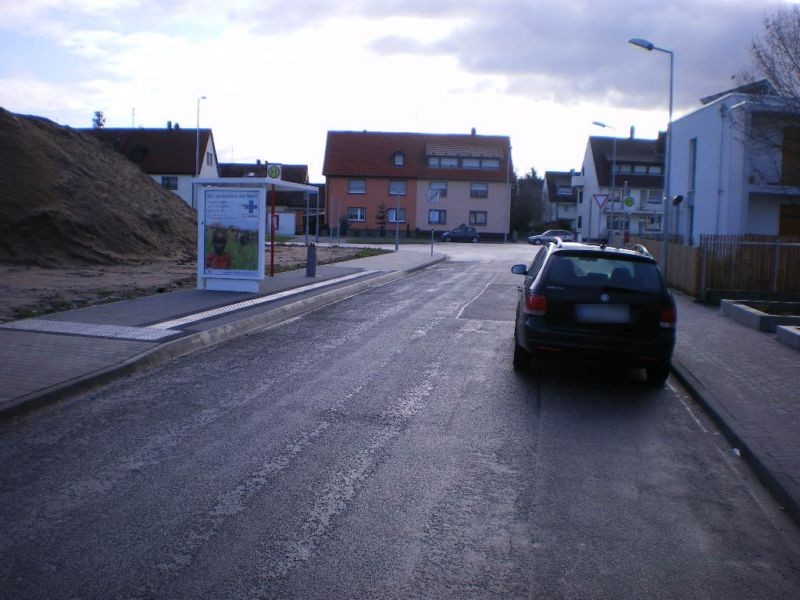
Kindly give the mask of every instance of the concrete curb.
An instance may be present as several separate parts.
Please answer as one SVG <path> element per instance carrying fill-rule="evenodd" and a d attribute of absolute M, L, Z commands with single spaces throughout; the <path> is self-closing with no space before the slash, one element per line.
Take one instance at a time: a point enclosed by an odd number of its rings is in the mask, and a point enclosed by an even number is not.
<path fill-rule="evenodd" d="M 109 367 L 86 374 L 28 395 L 17 398 L 0 408 L 0 421 L 65 399 L 79 393 L 83 393 L 137 371 L 257 330 L 272 326 L 297 316 L 350 297 L 372 288 L 381 286 L 443 261 L 446 257 L 440 257 L 405 270 L 391 272 L 330 290 L 314 294 L 309 297 L 232 322 L 166 342 Z"/>
<path fill-rule="evenodd" d="M 734 417 L 725 410 L 724 405 L 715 397 L 714 393 L 704 387 L 702 383 L 680 360 L 673 358 L 672 365 L 672 372 L 687 390 L 695 401 L 699 403 L 712 420 L 720 429 L 733 447 L 739 450 L 741 458 L 751 467 L 761 482 L 774 496 L 781 506 L 800 525 L 800 489 L 788 489 L 797 487 L 786 477 L 782 476 L 782 471 L 765 450 L 753 442 L 747 443 L 739 431 L 739 427 Z"/>

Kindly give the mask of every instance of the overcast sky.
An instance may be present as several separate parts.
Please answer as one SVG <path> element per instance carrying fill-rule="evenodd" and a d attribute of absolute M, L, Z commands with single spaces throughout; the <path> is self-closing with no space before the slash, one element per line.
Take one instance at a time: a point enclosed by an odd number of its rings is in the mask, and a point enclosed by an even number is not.
<path fill-rule="evenodd" d="M 326 134 L 328 130 L 352 130 L 468 133 L 474 126 L 480 134 L 510 135 L 516 174 L 580 168 L 588 135 L 614 135 L 590 123 L 604 121 L 625 137 L 634 126 L 637 137 L 652 138 L 667 126 L 670 56 L 633 47 L 626 41 L 635 36 L 675 52 L 675 118 L 698 107 L 700 98 L 733 87 L 732 76 L 750 66 L 749 45 L 762 31 L 764 17 L 799 0 L 57 0 L 0 0 L 0 106 L 13 112 L 43 116 L 72 127 L 91 127 L 94 110 L 104 111 L 107 127 L 164 127 L 168 121 L 195 129 L 200 95 L 200 126 L 212 129 L 221 162 L 253 162 L 257 159 L 309 166 L 312 182 L 321 182 Z"/>

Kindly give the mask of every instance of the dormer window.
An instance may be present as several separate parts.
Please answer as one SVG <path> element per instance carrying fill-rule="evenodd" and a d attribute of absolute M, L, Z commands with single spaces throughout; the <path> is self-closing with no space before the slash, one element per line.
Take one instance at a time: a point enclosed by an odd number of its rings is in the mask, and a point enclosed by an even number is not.
<path fill-rule="evenodd" d="M 393 156 L 393 165 L 396 166 L 401 167 L 399 166 L 404 166 L 405 160 L 405 154 L 401 152 L 396 152 Z"/>

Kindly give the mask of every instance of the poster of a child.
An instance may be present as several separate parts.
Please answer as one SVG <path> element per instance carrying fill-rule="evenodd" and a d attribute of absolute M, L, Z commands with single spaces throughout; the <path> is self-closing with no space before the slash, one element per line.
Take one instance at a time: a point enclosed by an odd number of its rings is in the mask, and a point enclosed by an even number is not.
<path fill-rule="evenodd" d="M 259 207 L 264 203 L 259 190 L 225 189 L 205 190 L 203 212 L 204 221 L 202 229 L 203 240 L 201 244 L 204 272 L 214 277 L 239 278 L 263 278 L 263 244 L 259 245 L 261 213 Z"/>
<path fill-rule="evenodd" d="M 231 259 L 230 254 L 226 252 L 227 240 L 228 239 L 226 230 L 219 228 L 215 228 L 211 237 L 212 251 L 206 254 L 205 263 L 206 269 L 229 269 L 231 266 Z"/>

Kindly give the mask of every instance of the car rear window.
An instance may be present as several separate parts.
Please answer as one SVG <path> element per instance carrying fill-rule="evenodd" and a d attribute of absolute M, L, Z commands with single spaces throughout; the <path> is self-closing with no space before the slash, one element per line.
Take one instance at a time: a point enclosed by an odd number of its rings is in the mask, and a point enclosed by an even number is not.
<path fill-rule="evenodd" d="M 611 286 L 636 291 L 654 292 L 661 289 L 661 282 L 657 266 L 654 262 L 633 260 L 618 257 L 587 254 L 575 255 L 567 255 L 559 253 L 553 256 L 547 271 L 545 281 L 548 284 L 564 286 L 599 287 Z"/>

